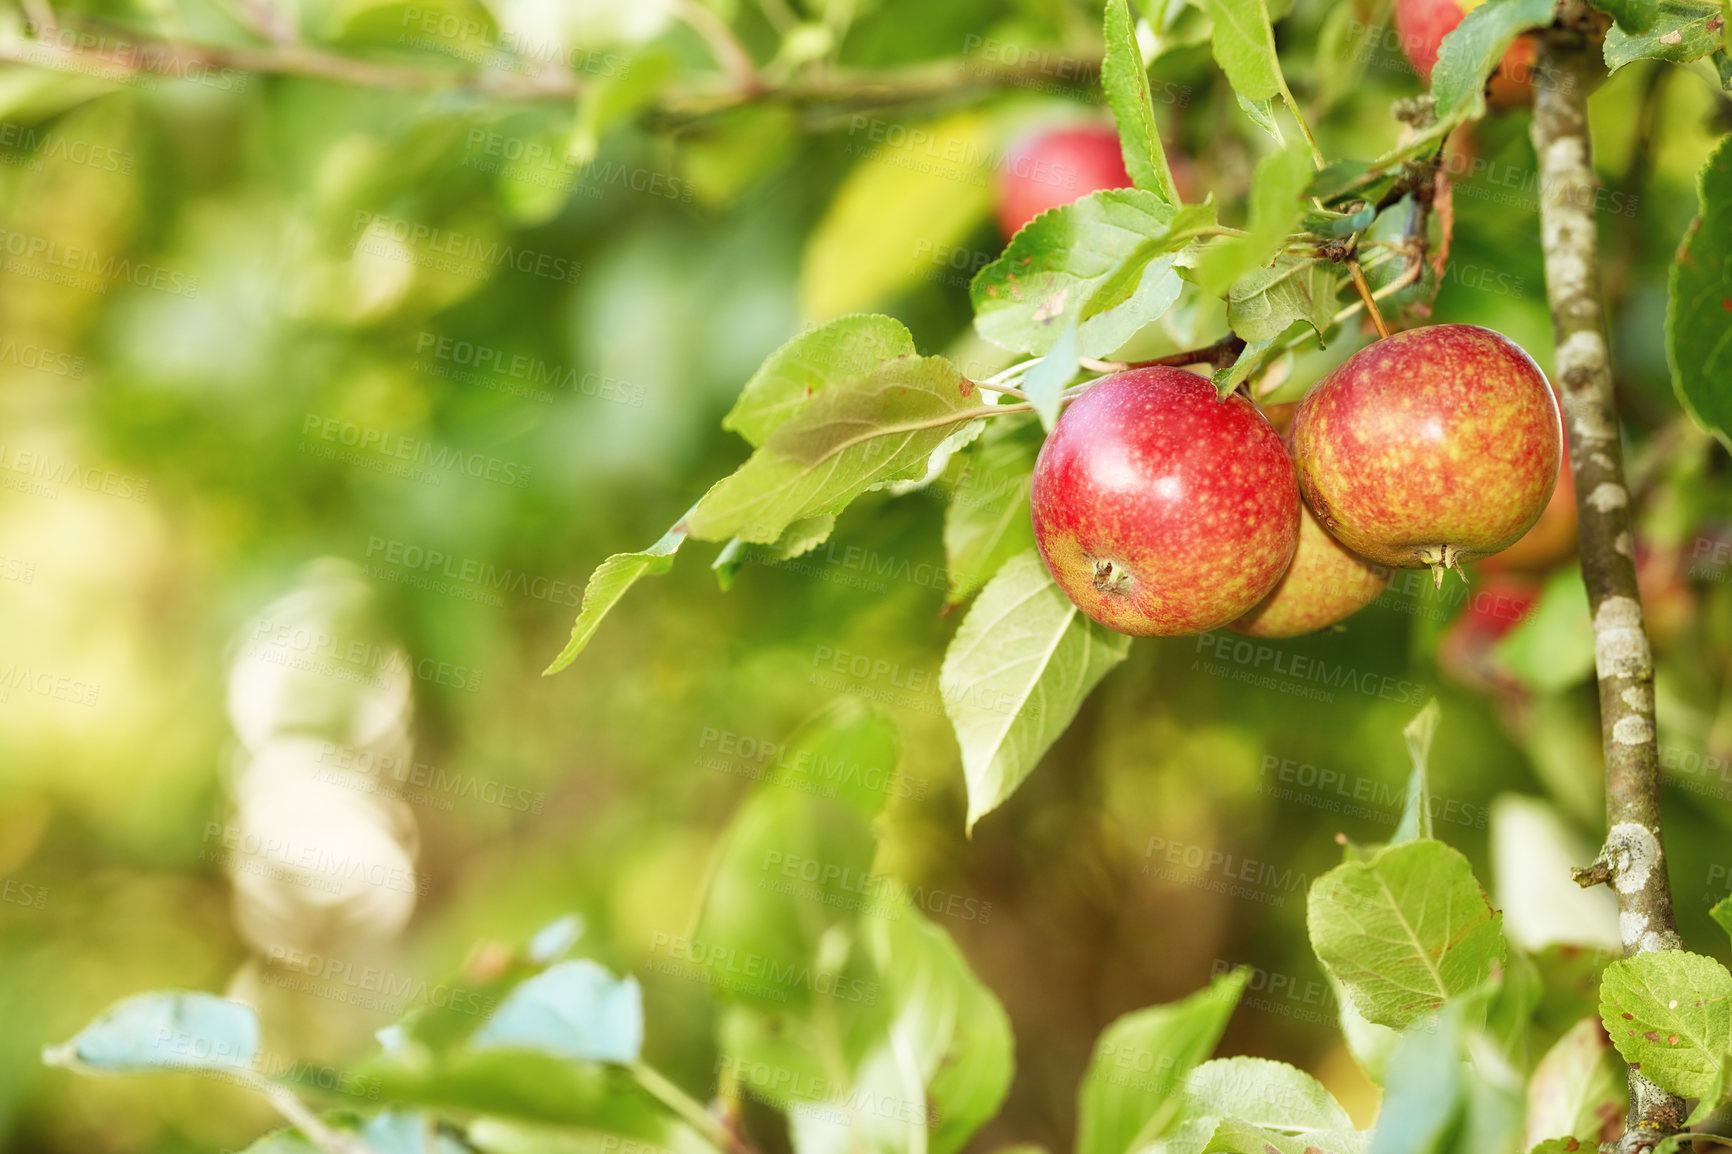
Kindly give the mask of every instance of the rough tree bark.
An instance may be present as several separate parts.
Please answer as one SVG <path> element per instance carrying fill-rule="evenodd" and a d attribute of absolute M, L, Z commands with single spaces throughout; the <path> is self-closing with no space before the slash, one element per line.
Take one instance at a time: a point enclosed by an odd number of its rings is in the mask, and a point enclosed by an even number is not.
<path fill-rule="evenodd" d="M 1651 647 L 1645 629 L 1636 575 L 1629 508 L 1606 337 L 1606 323 L 1598 266 L 1594 178 L 1586 113 L 1588 89 L 1602 75 L 1594 17 L 1571 0 L 1556 26 L 1542 35 L 1535 78 L 1535 109 L 1530 133 L 1539 162 L 1541 226 L 1546 281 L 1554 328 L 1556 368 L 1577 495 L 1582 568 L 1593 622 L 1604 753 L 1608 836 L 1596 862 L 1574 874 L 1581 885 L 1610 883 L 1617 897 L 1624 954 L 1679 948 L 1662 839 Z M 1649 1150 L 1659 1139 L 1682 1128 L 1684 1103 L 1630 1070 L 1631 1106 L 1625 1135 L 1613 1148 L 1626 1154 Z"/>

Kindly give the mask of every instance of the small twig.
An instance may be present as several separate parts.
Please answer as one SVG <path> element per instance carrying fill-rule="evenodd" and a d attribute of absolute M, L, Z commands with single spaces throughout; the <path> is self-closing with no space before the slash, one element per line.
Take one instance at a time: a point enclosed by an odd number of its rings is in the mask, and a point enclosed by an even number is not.
<path fill-rule="evenodd" d="M 1105 361 L 1088 358 L 1078 358 L 1083 367 L 1099 372 L 1118 372 L 1130 369 L 1162 366 L 1175 367 L 1203 364 L 1218 368 L 1231 364 L 1245 347 L 1245 341 L 1234 334 L 1229 334 L 1208 346 L 1170 354 L 1155 358 L 1131 362 Z"/>
<path fill-rule="evenodd" d="M 1376 298 L 1369 285 L 1359 261 L 1356 257 L 1348 257 L 1346 263 L 1349 273 L 1365 307 L 1371 318 L 1380 338 L 1384 339 L 1390 337 L 1390 331 L 1376 303 Z"/>
<path fill-rule="evenodd" d="M 723 1154 L 756 1154 L 755 1148 L 695 1099 L 653 1067 L 639 1061 L 628 1066 L 632 1075 L 645 1090 L 681 1117 Z"/>
<path fill-rule="evenodd" d="M 743 92 L 756 92 L 762 87 L 755 64 L 730 25 L 707 6 L 698 0 L 676 0 L 674 13 L 703 38 L 718 62 L 729 75 L 736 87 Z"/>
<path fill-rule="evenodd" d="M 1012 397 L 1024 401 L 1028 399 L 1024 391 L 1016 387 L 977 381 L 973 383 L 976 389 Z"/>

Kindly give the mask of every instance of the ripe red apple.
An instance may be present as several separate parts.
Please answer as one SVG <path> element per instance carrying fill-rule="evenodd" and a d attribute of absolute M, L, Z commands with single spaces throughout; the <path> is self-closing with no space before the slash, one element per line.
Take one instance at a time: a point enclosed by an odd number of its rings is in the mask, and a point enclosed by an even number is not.
<path fill-rule="evenodd" d="M 1155 366 L 1106 376 L 1065 411 L 1042 447 L 1033 473 L 1031 503 L 1036 542 L 1055 581 L 1089 618 L 1132 636 L 1165 636 L 1208 631 L 1244 615 L 1273 588 L 1293 558 L 1299 532 L 1299 498 L 1293 465 L 1277 433 L 1251 402 L 1237 394 L 1221 400 L 1209 380 L 1181 369 Z"/>
<path fill-rule="evenodd" d="M 1133 183 L 1126 170 L 1117 133 L 1113 128 L 1096 124 L 1048 131 L 1025 138 L 1011 149 L 999 176 L 998 220 L 1007 239 L 1042 212 L 1067 204 L 1099 189 L 1132 187 Z M 1190 200 L 1196 179 L 1185 157 L 1168 152 L 1169 166 L 1181 198 Z"/>
<path fill-rule="evenodd" d="M 1402 50 L 1423 81 L 1429 85 L 1442 41 L 1481 0 L 1396 0 L 1394 18 Z M 1531 37 L 1522 36 L 1511 43 L 1490 83 L 1488 95 L 1493 106 L 1508 107 L 1532 102 L 1532 74 L 1537 48 Z"/>
<path fill-rule="evenodd" d="M 1325 529 L 1355 553 L 1375 562 L 1400 567 L 1431 567 L 1439 584 L 1444 570 L 1495 553 L 1515 543 L 1537 521 L 1552 495 L 1561 468 L 1562 432 L 1558 404 L 1540 369 L 1520 347 L 1493 331 L 1473 325 L 1447 324 L 1402 331 L 1358 351 L 1319 382 L 1302 399 L 1291 430 L 1293 453 L 1305 499 Z"/>
<path fill-rule="evenodd" d="M 1485 559 L 1481 567 L 1490 572 L 1519 572 L 1544 573 L 1569 560 L 1577 551 L 1577 515 L 1574 483 L 1566 444 L 1564 448 L 1558 483 L 1540 518 L 1528 532 L 1513 545 Z"/>
<path fill-rule="evenodd" d="M 1252 636 L 1280 639 L 1310 633 L 1337 623 L 1373 602 L 1388 584 L 1392 570 L 1358 557 L 1329 535 L 1302 503 L 1299 539 L 1292 563 L 1273 590 L 1252 611 L 1229 625 L 1233 630 Z"/>

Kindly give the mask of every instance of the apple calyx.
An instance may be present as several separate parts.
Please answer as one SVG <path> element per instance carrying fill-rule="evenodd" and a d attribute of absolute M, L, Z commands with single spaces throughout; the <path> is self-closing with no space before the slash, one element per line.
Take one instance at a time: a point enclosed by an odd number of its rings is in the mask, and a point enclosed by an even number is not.
<path fill-rule="evenodd" d="M 1129 571 L 1121 565 L 1111 559 L 1105 558 L 1095 558 L 1094 563 L 1093 582 L 1094 588 L 1104 594 L 1119 596 L 1127 596 L 1132 577 Z"/>
<path fill-rule="evenodd" d="M 1431 567 L 1434 578 L 1434 589 L 1440 589 L 1444 573 L 1452 568 L 1466 584 L 1469 580 L 1461 565 L 1461 551 L 1446 543 L 1438 546 L 1427 546 L 1416 551 L 1420 559 Z"/>

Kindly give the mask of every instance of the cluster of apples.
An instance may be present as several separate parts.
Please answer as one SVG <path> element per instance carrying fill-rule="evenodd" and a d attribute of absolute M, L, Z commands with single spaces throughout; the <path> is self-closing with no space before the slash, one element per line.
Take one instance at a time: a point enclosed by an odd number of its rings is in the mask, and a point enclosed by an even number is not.
<path fill-rule="evenodd" d="M 1431 568 L 1436 575 L 1515 545 L 1542 516 L 1558 482 L 1564 444 L 1557 401 L 1541 370 L 1521 348 L 1496 332 L 1474 325 L 1442 324 L 1400 332 L 1360 350 L 1313 386 L 1298 405 L 1285 441 L 1261 410 L 1241 394 L 1220 398 L 1209 380 L 1177 367 L 1136 368 L 1103 378 L 1063 413 L 1036 460 L 1031 497 L 1036 542 L 1055 581 L 1089 618 L 1120 632 L 1147 637 L 1204 632 L 1224 625 L 1262 638 L 1294 636 L 1329 626 L 1371 603 L 1385 587 L 1392 568 Z"/>

